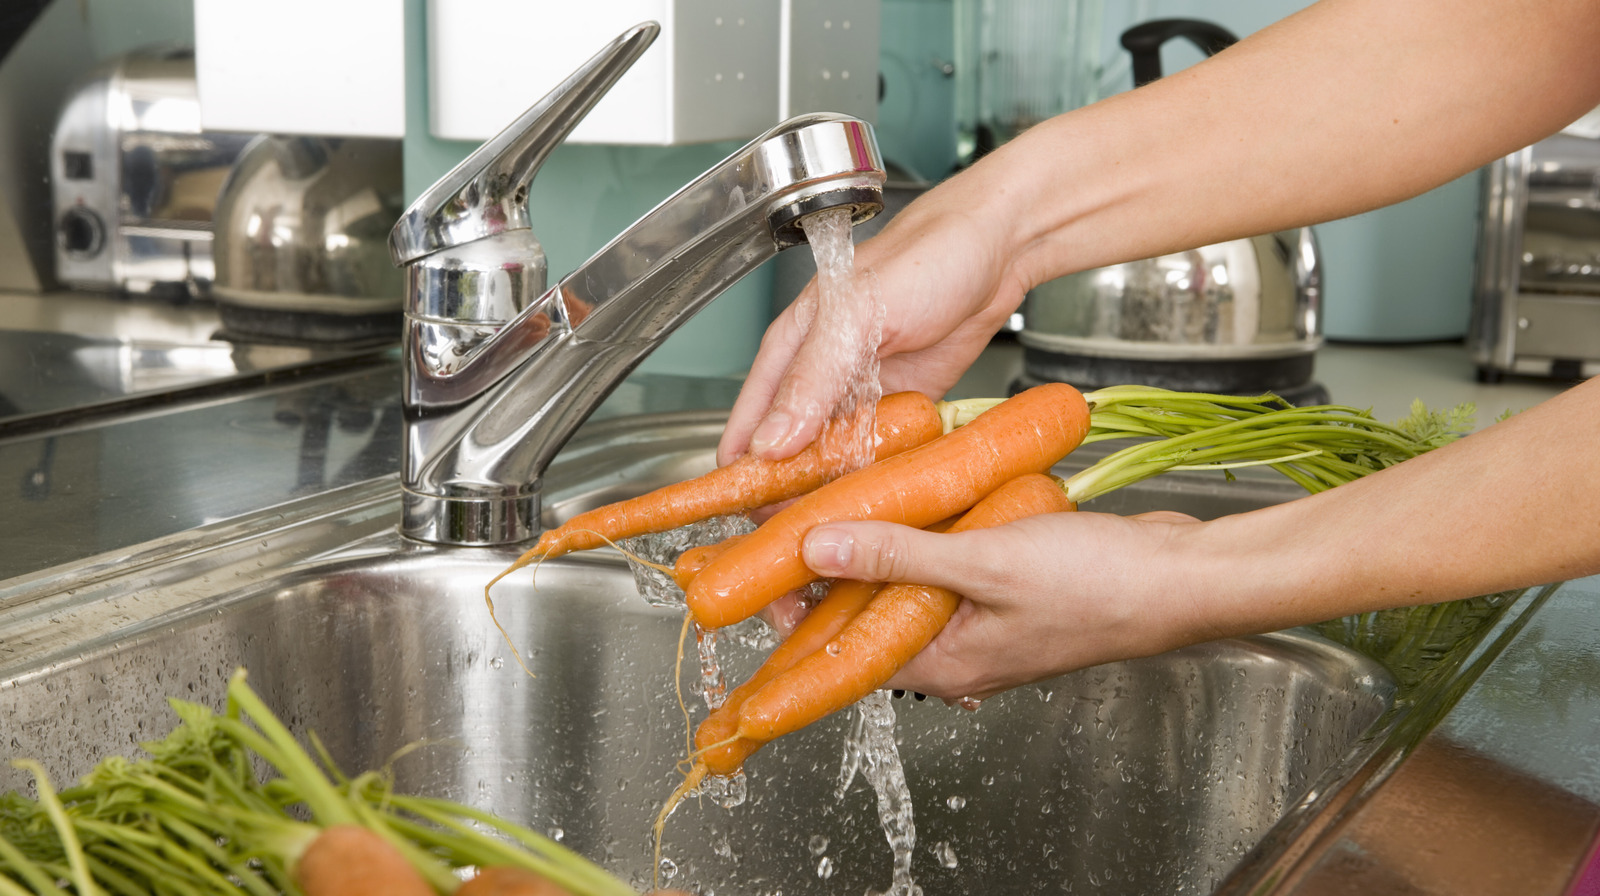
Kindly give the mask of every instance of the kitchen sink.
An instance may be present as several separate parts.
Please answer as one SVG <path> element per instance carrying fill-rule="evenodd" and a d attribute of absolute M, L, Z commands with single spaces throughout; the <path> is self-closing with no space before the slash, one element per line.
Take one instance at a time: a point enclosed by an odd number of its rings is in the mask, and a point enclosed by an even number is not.
<path fill-rule="evenodd" d="M 247 666 L 252 684 L 297 733 L 314 732 L 346 771 L 391 766 L 399 789 L 458 799 L 544 830 L 643 888 L 653 873 L 651 821 L 678 778 L 686 733 L 672 674 L 683 613 L 642 601 L 625 558 L 608 550 L 554 560 L 495 587 L 496 609 L 519 657 L 490 622 L 482 586 L 517 554 L 513 548 L 443 548 L 405 541 L 395 531 L 399 485 L 382 478 L 0 586 L 0 754 L 38 757 L 60 781 L 83 773 L 103 754 L 129 754 L 174 724 L 162 698 L 172 696 L 219 705 L 230 672 Z M 1303 817 L 1369 761 L 1396 726 L 1396 680 L 1364 652 L 1304 630 L 1206 643 L 1153 658 L 1099 666 L 992 698 L 974 713 L 908 697 L 890 701 L 898 716 L 895 734 L 916 813 L 912 871 L 925 893 L 1020 892 L 1213 893 L 1287 816 Z M 760 752 L 749 764 L 748 799 L 731 808 L 691 798 L 669 819 L 663 851 L 672 884 L 708 894 L 859 893 L 888 887 L 892 862 L 872 792 L 859 778 L 840 785 L 853 713 L 843 713 Z M 589 425 L 550 469 L 545 513 L 549 521 L 710 468 L 721 415 L 685 413 L 612 419 Z M 1123 513 L 1165 507 L 1210 516 L 1295 496 L 1295 488 L 1266 476 L 1215 477 L 1181 474 L 1126 490 L 1097 506 Z M 751 625 L 719 641 L 719 656 L 735 679 L 759 662 L 764 635 Z M 0 766 L 0 791 L 26 786 L 25 775 Z M 705 708 L 689 693 L 696 721 Z"/>

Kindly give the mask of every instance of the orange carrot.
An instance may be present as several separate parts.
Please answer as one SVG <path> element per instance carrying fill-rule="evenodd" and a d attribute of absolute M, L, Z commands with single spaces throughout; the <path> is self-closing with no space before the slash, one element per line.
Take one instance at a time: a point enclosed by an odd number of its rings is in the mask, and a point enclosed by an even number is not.
<path fill-rule="evenodd" d="M 731 536 L 720 542 L 690 548 L 682 552 L 674 563 L 673 578 L 680 589 L 687 589 L 690 581 L 714 559 L 733 545 L 747 537 L 743 534 Z"/>
<path fill-rule="evenodd" d="M 522 868 L 505 866 L 483 868 L 454 891 L 454 896 L 572 896 L 570 891 L 531 871 Z"/>
<path fill-rule="evenodd" d="M 610 504 L 578 515 L 546 533 L 511 567 L 515 570 L 539 558 L 550 559 L 573 551 L 592 549 L 629 537 L 666 531 L 709 518 L 757 509 L 812 491 L 837 474 L 837 446 L 821 438 L 798 455 L 773 462 L 750 454 L 700 477 L 669 485 L 642 496 Z M 935 439 L 943 430 L 938 410 L 930 399 L 918 392 L 900 392 L 883 397 L 876 407 L 874 454 L 879 460 Z"/>
<path fill-rule="evenodd" d="M 936 637 L 953 615 L 962 597 L 944 588 L 894 583 L 883 588 L 836 636 L 742 701 L 736 730 L 725 736 L 762 745 L 854 703 L 878 689 Z M 1076 510 L 1059 479 L 1046 475 L 1030 474 L 1011 480 L 979 503 L 949 530 L 955 532 L 1001 525 L 1029 516 Z"/>
<path fill-rule="evenodd" d="M 882 586 L 878 584 L 838 579 L 819 603 L 809 611 L 785 640 L 777 646 L 752 676 L 728 695 L 721 707 L 710 714 L 696 732 L 697 759 L 713 774 L 730 775 L 762 744 L 742 741 L 725 743 L 737 733 L 739 710 L 745 701 L 773 679 L 812 653 L 821 649 L 863 609 Z"/>
<path fill-rule="evenodd" d="M 1079 445 L 1090 427 L 1089 409 L 1081 394 L 1069 385 L 1054 383 L 1032 388 L 979 415 L 975 420 L 933 441 L 837 479 L 794 502 L 713 561 L 691 581 L 686 598 L 695 619 L 702 627 L 719 628 L 752 616 L 776 598 L 819 578 L 801 559 L 802 538 L 815 526 L 841 520 L 887 520 L 921 528 L 970 508 L 990 492 L 1019 475 L 1044 472 Z"/>
<path fill-rule="evenodd" d="M 796 626 L 790 634 L 768 657 L 750 679 L 729 694 L 721 706 L 707 717 L 696 731 L 694 762 L 686 777 L 669 796 L 659 813 L 654 828 L 658 853 L 666 819 L 683 798 L 697 787 L 707 774 L 732 775 L 763 743 L 736 738 L 740 708 L 746 699 L 760 690 L 764 685 L 828 642 L 869 602 L 882 585 L 838 579 L 825 596 Z"/>
<path fill-rule="evenodd" d="M 732 775 L 762 744 L 751 741 L 726 742 L 737 734 L 739 711 L 745 701 L 772 680 L 812 653 L 822 648 L 868 605 L 883 584 L 840 579 L 833 582 L 824 597 L 802 617 L 782 643 L 775 648 L 751 677 L 727 695 L 723 703 L 704 720 L 696 733 L 697 763 L 705 766 L 709 774 Z M 952 518 L 928 527 L 928 531 L 947 532 L 958 520 Z"/>
<path fill-rule="evenodd" d="M 435 891 L 395 847 L 373 831 L 357 825 L 334 825 L 323 830 L 306 848 L 293 869 L 295 881 L 306 896 L 358 896 L 381 893 L 396 896 L 436 896 Z"/>

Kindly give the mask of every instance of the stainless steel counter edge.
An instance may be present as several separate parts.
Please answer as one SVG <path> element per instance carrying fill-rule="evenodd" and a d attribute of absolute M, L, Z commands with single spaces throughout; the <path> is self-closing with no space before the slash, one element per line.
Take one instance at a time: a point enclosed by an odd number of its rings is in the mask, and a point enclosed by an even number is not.
<path fill-rule="evenodd" d="M 1600 734 L 1600 678 L 1594 678 L 1596 627 L 1551 624 L 1551 616 L 1593 616 L 1593 582 L 1586 581 L 1530 590 L 1523 598 L 1527 612 L 1512 612 L 1469 661 L 1483 670 L 1414 709 L 1388 737 L 1403 749 L 1376 748 L 1365 765 L 1334 794 L 1308 794 L 1304 801 L 1325 803 L 1321 814 L 1280 826 L 1223 893 L 1280 896 L 1363 892 L 1420 894 L 1472 893 L 1484 896 L 1564 896 L 1571 893 L 1591 863 L 1600 829 L 1600 764 L 1593 761 Z M 1529 724 L 1528 715 L 1545 714 L 1543 727 Z M 1590 755 L 1572 763 L 1573 751 Z"/>

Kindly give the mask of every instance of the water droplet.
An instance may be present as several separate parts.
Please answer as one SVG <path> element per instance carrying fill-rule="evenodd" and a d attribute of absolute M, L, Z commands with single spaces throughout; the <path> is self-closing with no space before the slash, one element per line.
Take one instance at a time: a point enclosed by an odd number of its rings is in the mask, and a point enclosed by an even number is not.
<path fill-rule="evenodd" d="M 952 846 L 946 841 L 940 841 L 933 846 L 933 851 L 940 865 L 947 869 L 953 869 L 959 866 L 959 860 Z"/>
<path fill-rule="evenodd" d="M 554 827 L 548 830 L 548 836 L 553 840 L 557 842 L 564 840 L 565 833 L 563 829 L 559 827 Z"/>
<path fill-rule="evenodd" d="M 954 795 L 947 798 L 946 805 L 953 811 L 959 811 L 965 807 L 966 803 L 965 797 L 958 795 Z"/>
<path fill-rule="evenodd" d="M 811 837 L 808 842 L 808 847 L 813 855 L 821 855 L 826 851 L 829 845 L 829 838 L 823 835 L 818 834 Z"/>
<path fill-rule="evenodd" d="M 492 669 L 501 669 L 504 665 L 504 661 L 501 657 L 497 657 L 490 658 L 489 665 Z"/>
<path fill-rule="evenodd" d="M 835 657 L 839 656 L 842 648 L 838 643 L 829 641 L 829 643 L 825 645 L 825 649 L 828 654 Z"/>
<path fill-rule="evenodd" d="M 824 855 L 818 862 L 816 869 L 817 876 L 821 879 L 826 880 L 832 877 L 835 867 L 832 858 Z"/>
<path fill-rule="evenodd" d="M 670 881 L 677 875 L 679 868 L 670 858 L 662 858 L 658 865 L 660 876 L 663 881 Z"/>

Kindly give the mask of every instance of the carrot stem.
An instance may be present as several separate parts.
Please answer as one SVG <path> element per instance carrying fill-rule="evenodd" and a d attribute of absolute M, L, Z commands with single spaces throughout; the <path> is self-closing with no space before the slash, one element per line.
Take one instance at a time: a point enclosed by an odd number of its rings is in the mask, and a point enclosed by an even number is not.
<path fill-rule="evenodd" d="M 97 896 L 102 892 L 94 882 L 86 864 L 84 852 L 73 826 L 42 765 L 36 761 L 28 759 L 16 759 L 12 761 L 13 767 L 31 774 L 34 778 L 40 801 L 60 839 L 72 873 L 73 884 L 79 896 Z"/>

